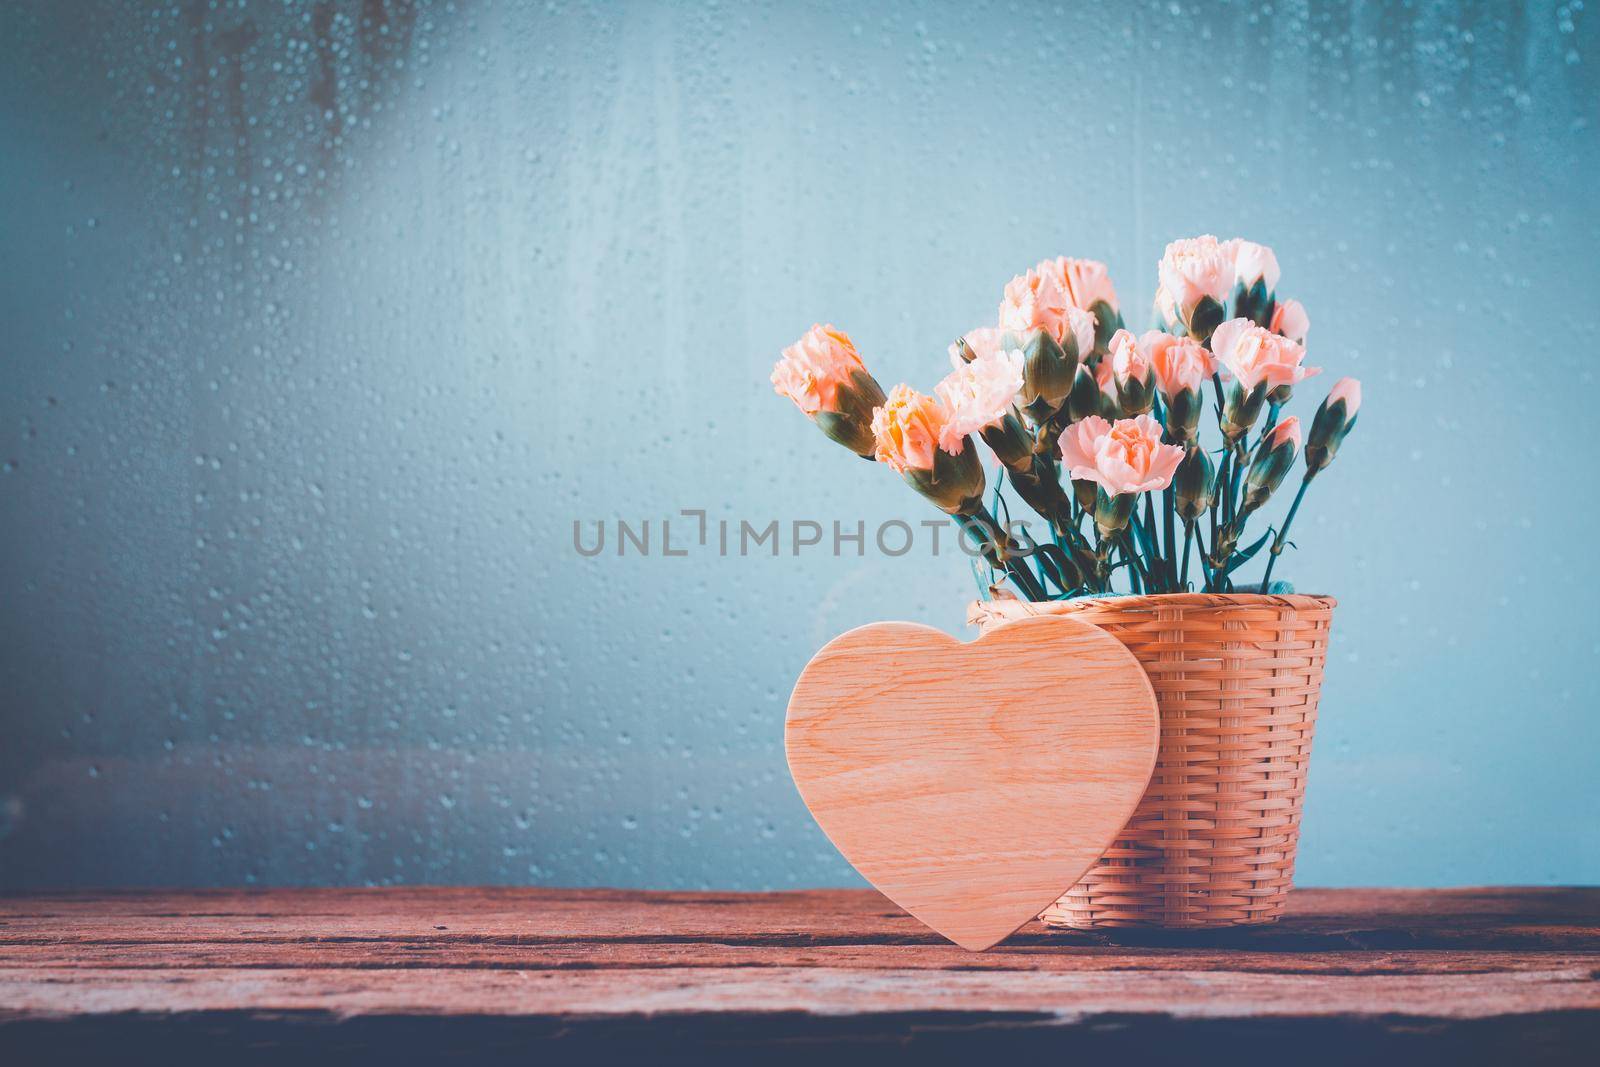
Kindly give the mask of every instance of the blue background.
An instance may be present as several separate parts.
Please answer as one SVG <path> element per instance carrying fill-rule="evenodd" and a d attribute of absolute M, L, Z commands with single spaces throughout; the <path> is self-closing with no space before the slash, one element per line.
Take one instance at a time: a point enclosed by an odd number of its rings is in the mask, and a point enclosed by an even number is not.
<path fill-rule="evenodd" d="M 891 475 L 831 446 L 766 383 L 776 352 L 819 319 L 850 330 L 881 380 L 933 385 L 955 334 L 992 320 L 1004 281 L 1048 254 L 1104 258 L 1140 327 L 1166 240 L 1208 231 L 1271 243 L 1313 321 L 1310 362 L 1329 368 L 1298 413 L 1343 373 L 1365 381 L 1361 426 L 1309 497 L 1280 576 L 1339 597 L 1298 872 L 1308 885 L 1598 881 L 1595 410 L 1597 14 L 1576 3 L 681 4 L 63 3 L 7 3 L 0 31 L 0 887 L 235 883 L 488 882 L 754 888 L 855 882 L 796 798 L 782 756 L 787 689 L 811 652 L 836 632 L 873 619 L 910 617 L 960 632 L 973 578 L 959 556 L 578 557 L 572 521 L 661 519 L 698 506 L 715 519 L 922 520 L 934 513 Z"/>

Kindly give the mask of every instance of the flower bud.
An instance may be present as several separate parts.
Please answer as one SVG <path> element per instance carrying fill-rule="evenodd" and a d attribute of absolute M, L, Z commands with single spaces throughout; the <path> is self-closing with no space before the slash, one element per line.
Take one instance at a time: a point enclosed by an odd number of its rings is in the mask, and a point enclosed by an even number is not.
<path fill-rule="evenodd" d="M 1094 369 L 1099 392 L 1097 414 L 1111 422 L 1117 421 L 1121 416 L 1121 411 L 1113 368 L 1109 359 L 1102 358 Z"/>
<path fill-rule="evenodd" d="M 1078 422 L 1090 416 L 1099 414 L 1101 402 L 1101 389 L 1091 368 L 1086 364 L 1080 364 L 1076 371 L 1073 385 L 1067 405 L 1071 421 Z"/>
<path fill-rule="evenodd" d="M 1081 509 L 1092 513 L 1096 505 L 1097 493 L 1099 489 L 1098 483 L 1091 479 L 1071 479 L 1073 494 L 1075 500 Z"/>
<path fill-rule="evenodd" d="M 1353 378 L 1345 378 L 1337 381 L 1316 413 L 1305 449 L 1307 477 L 1313 477 L 1332 462 L 1342 441 L 1354 427 L 1361 402 L 1361 390 L 1359 381 Z"/>
<path fill-rule="evenodd" d="M 1034 456 L 1034 441 L 1014 408 L 1000 422 L 983 427 L 979 432 L 984 441 L 1007 468 L 1014 470 L 1025 470 L 1031 468 Z"/>
<path fill-rule="evenodd" d="M 1266 401 L 1270 386 L 1264 381 L 1257 384 L 1247 392 L 1239 381 L 1235 381 L 1229 389 L 1221 422 L 1222 433 L 1229 442 L 1235 442 L 1252 428 L 1259 417 Z"/>
<path fill-rule="evenodd" d="M 1121 330 L 1111 339 L 1110 363 L 1119 406 L 1124 415 L 1130 417 L 1150 412 L 1154 405 L 1156 383 L 1154 371 L 1150 360 L 1132 334 L 1126 330 Z"/>
<path fill-rule="evenodd" d="M 1103 354 L 1110 350 L 1111 339 L 1124 327 L 1124 322 L 1119 310 L 1104 301 L 1097 301 L 1089 310 L 1095 321 L 1095 330 L 1094 351 Z"/>
<path fill-rule="evenodd" d="M 1220 247 L 1232 261 L 1234 269 L 1233 317 L 1249 319 L 1264 328 L 1272 321 L 1275 306 L 1275 287 L 1280 275 L 1280 269 L 1274 253 L 1270 247 L 1236 238 L 1222 243 Z"/>
<path fill-rule="evenodd" d="M 1200 417 L 1205 405 L 1204 397 L 1198 389 L 1184 388 L 1166 398 L 1165 427 L 1168 438 L 1175 443 L 1191 442 L 1196 439 Z"/>
<path fill-rule="evenodd" d="M 1174 503 L 1178 515 L 1186 521 L 1198 519 L 1209 507 L 1214 487 L 1215 468 L 1206 451 L 1197 444 L 1191 443 L 1173 478 Z"/>
<path fill-rule="evenodd" d="M 972 515 L 981 507 L 985 486 L 985 478 L 977 450 L 969 439 L 960 454 L 952 455 L 942 449 L 936 450 L 933 469 L 929 470 L 910 468 L 903 472 L 904 480 L 947 514 Z"/>
<path fill-rule="evenodd" d="M 875 443 L 872 428 L 873 411 L 885 402 L 885 396 L 880 386 L 873 377 L 862 369 L 851 373 L 848 379 L 840 385 L 836 395 L 837 411 L 818 411 L 814 416 L 815 423 L 828 437 L 868 460 L 874 457 Z"/>
<path fill-rule="evenodd" d="M 1138 495 L 1134 493 L 1123 493 L 1109 496 L 1103 488 L 1097 488 L 1094 515 L 1096 527 L 1102 538 L 1108 538 L 1126 528 Z"/>
<path fill-rule="evenodd" d="M 1078 363 L 1077 344 L 1071 343 L 1074 351 L 1070 353 L 1047 331 L 1035 330 L 1025 336 L 1019 346 L 1023 354 L 1023 384 L 1020 396 L 1026 413 L 1038 423 L 1047 419 L 1064 404 L 1072 389 Z M 1013 348 L 1014 334 L 1002 339 L 1002 346 L 1008 350 Z"/>
<path fill-rule="evenodd" d="M 1252 513 L 1265 503 L 1281 484 L 1294 462 L 1300 448 L 1302 435 L 1298 419 L 1292 416 L 1272 427 L 1258 446 L 1246 476 L 1246 490 L 1241 507 L 1244 514 Z"/>

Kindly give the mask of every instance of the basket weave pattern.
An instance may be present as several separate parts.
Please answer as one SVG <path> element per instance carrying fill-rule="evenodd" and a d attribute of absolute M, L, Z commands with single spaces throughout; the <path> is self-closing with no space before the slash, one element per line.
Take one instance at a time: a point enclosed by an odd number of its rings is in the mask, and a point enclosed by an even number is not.
<path fill-rule="evenodd" d="M 1082 879 L 1040 917 L 1049 925 L 1077 928 L 1133 926 L 1210 927 L 1267 923 L 1280 917 L 1291 883 L 1310 753 L 1334 599 L 1319 596 L 1197 593 L 1096 598 L 1034 603 L 1000 599 L 973 603 L 968 619 L 986 630 L 1034 614 L 1063 614 L 1089 622 L 1117 636 L 1145 667 L 1158 701 L 1162 732 L 1156 768 L 1148 789 L 1122 835 Z"/>

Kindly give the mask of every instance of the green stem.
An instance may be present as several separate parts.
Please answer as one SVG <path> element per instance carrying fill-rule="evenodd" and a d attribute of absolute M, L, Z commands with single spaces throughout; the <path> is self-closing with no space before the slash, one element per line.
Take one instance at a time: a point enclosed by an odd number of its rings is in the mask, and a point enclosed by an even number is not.
<path fill-rule="evenodd" d="M 1261 432 L 1263 439 L 1271 431 L 1278 421 L 1279 415 L 1281 408 L 1281 404 L 1269 402 L 1267 418 Z"/>
<path fill-rule="evenodd" d="M 1095 539 L 1095 579 L 1098 592 L 1102 593 L 1109 592 L 1109 575 L 1107 565 L 1113 544 L 1112 540 L 1103 536 L 1096 526 Z"/>
<path fill-rule="evenodd" d="M 1048 599 L 1048 595 L 1034 577 L 1023 560 L 1010 557 L 1006 550 L 1012 546 L 1010 540 L 989 511 L 980 504 L 974 514 L 957 516 L 958 522 L 970 527 L 980 536 L 980 543 L 985 545 L 984 556 L 993 568 L 1007 574 L 1030 601 L 1040 601 Z"/>
<path fill-rule="evenodd" d="M 1209 551 L 1203 537 L 1196 530 L 1196 538 L 1198 554 L 1206 581 L 1205 582 L 1204 592 L 1215 592 L 1220 591 L 1214 588 L 1215 580 L 1209 560 Z M 1213 533 L 1213 545 L 1216 537 Z"/>
<path fill-rule="evenodd" d="M 1164 550 L 1158 535 L 1154 504 L 1154 493 L 1149 492 L 1145 494 L 1145 528 L 1152 556 L 1146 569 L 1147 576 L 1153 578 L 1161 566 L 1161 557 Z M 1152 588 L 1151 592 L 1160 591 Z"/>
<path fill-rule="evenodd" d="M 1264 574 L 1261 587 L 1262 593 L 1269 593 L 1271 576 L 1277 560 L 1284 548 L 1288 532 L 1308 487 L 1315 473 L 1308 471 L 1301 483 L 1281 528 L 1275 537 L 1270 549 L 1269 561 Z"/>
<path fill-rule="evenodd" d="M 1128 556 L 1130 563 L 1130 574 L 1137 580 L 1138 592 L 1153 592 L 1150 580 L 1150 572 L 1146 567 L 1140 557 L 1130 532 L 1125 530 L 1123 534 L 1124 549 Z"/>
<path fill-rule="evenodd" d="M 1192 519 L 1185 519 L 1185 527 L 1181 571 L 1179 579 L 1179 591 L 1188 591 L 1188 577 L 1189 563 L 1195 532 L 1196 521 Z"/>
<path fill-rule="evenodd" d="M 1175 531 L 1175 497 L 1170 484 L 1164 492 L 1164 532 L 1167 551 L 1166 568 L 1167 585 L 1174 588 L 1170 591 L 1182 591 L 1177 588 L 1178 578 L 1178 564 L 1174 549 L 1176 544 Z M 1187 544 L 1184 551 L 1187 553 Z"/>
<path fill-rule="evenodd" d="M 1231 443 L 1225 442 L 1222 456 L 1219 462 L 1213 496 L 1212 517 L 1212 542 L 1216 540 L 1218 521 L 1225 525 L 1231 517 L 1231 502 L 1229 498 L 1229 487 L 1231 483 L 1231 467 L 1233 452 Z"/>
<path fill-rule="evenodd" d="M 1248 453 L 1245 439 L 1243 435 L 1234 445 L 1235 450 L 1230 470 L 1230 482 L 1228 492 L 1228 521 L 1232 523 L 1239 518 L 1238 496 L 1240 480 Z"/>
<path fill-rule="evenodd" d="M 1221 464 L 1222 468 L 1218 471 L 1213 484 L 1209 512 L 1210 539 L 1214 544 L 1218 535 L 1219 513 L 1220 503 L 1222 492 L 1222 479 L 1225 472 L 1226 454 Z"/>

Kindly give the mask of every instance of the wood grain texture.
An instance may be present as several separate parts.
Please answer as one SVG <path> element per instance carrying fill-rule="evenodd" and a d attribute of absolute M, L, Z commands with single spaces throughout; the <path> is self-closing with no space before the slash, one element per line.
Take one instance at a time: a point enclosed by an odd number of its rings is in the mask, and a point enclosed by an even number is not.
<path fill-rule="evenodd" d="M 0 1064 L 112 1059 L 120 1063 L 326 1063 L 463 1061 L 542 1063 L 650 1062 L 815 1063 L 822 1054 L 900 1063 L 950 1062 L 977 1054 L 1052 1057 L 1116 1056 L 1122 1062 L 1245 1063 L 1267 1056 L 1296 1063 L 1586 1063 L 1600 1034 L 1600 889 L 1296 890 L 1279 925 L 1214 931 L 1052 932 L 1035 922 L 981 957 L 949 945 L 871 890 L 755 894 L 415 888 L 62 894 L 0 898 Z"/>
<path fill-rule="evenodd" d="M 1145 673 L 1121 641 L 1071 618 L 1036 618 L 1004 626 L 967 645 L 933 628 L 911 623 L 877 623 L 848 632 L 827 644 L 804 669 L 789 701 L 785 738 L 789 765 L 801 796 L 826 835 L 861 874 L 895 903 L 956 943 L 971 950 L 988 949 L 1035 916 L 1069 888 L 1116 838 L 1148 784 L 1160 740 L 1155 698 Z"/>

